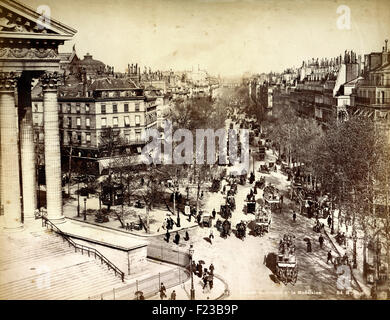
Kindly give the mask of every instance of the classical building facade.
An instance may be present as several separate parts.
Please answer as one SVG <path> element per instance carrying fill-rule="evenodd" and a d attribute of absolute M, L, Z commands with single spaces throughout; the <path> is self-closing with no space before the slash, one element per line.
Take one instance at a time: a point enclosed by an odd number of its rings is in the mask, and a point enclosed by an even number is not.
<path fill-rule="evenodd" d="M 46 166 L 47 210 L 48 218 L 56 222 L 64 221 L 62 210 L 61 164 L 60 153 L 59 124 L 57 94 L 59 80 L 61 58 L 58 52 L 58 47 L 72 38 L 76 31 L 53 19 L 48 23 L 43 23 L 40 15 L 35 11 L 16 1 L 10 0 L 0 0 L 0 113 L 1 169 L 1 201 L 4 217 L 3 222 L 6 229 L 20 229 L 28 219 L 33 219 L 36 206 L 36 184 L 34 135 L 32 121 L 31 87 L 33 79 L 40 79 L 44 119 L 43 127 L 44 133 L 44 154 Z"/>

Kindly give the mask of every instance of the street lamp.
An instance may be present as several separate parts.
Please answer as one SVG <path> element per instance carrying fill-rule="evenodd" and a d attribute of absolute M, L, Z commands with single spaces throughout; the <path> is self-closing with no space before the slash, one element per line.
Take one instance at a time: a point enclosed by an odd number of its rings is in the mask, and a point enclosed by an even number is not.
<path fill-rule="evenodd" d="M 84 222 L 86 219 L 86 215 L 87 211 L 86 210 L 86 204 L 87 200 L 88 199 L 84 198 Z"/>
<path fill-rule="evenodd" d="M 77 197 L 78 202 L 77 211 L 77 217 L 80 217 L 80 194 L 79 183 L 80 181 L 78 176 L 77 181 L 78 190 L 77 192 L 78 196 Z"/>
<path fill-rule="evenodd" d="M 177 206 L 177 227 L 180 227 L 180 219 L 179 212 L 180 214 L 179 210 L 179 206 Z M 177 189 L 175 187 L 175 193 L 174 197 L 176 196 L 176 192 L 178 192 L 178 186 Z"/>
<path fill-rule="evenodd" d="M 356 247 L 357 241 L 357 235 L 356 230 L 353 230 L 353 235 L 352 233 L 353 241 L 353 268 L 356 269 L 357 267 L 357 251 L 356 253 L 357 249 Z"/>
<path fill-rule="evenodd" d="M 190 267 L 191 281 L 190 298 L 191 300 L 195 300 L 195 292 L 193 278 L 193 272 L 192 267 L 193 265 L 192 260 L 194 252 L 193 245 L 191 244 L 189 249 L 190 263 Z"/>

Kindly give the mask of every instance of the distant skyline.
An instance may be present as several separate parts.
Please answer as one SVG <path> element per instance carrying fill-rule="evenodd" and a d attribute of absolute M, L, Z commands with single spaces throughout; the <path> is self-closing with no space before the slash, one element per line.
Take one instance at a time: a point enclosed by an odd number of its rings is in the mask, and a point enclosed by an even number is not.
<path fill-rule="evenodd" d="M 374 51 L 381 51 L 385 39 L 390 39 L 390 0 L 351 0 L 347 1 L 307 0 L 161 0 L 66 0 L 18 0 L 35 9 L 40 5 L 49 5 L 53 18 L 77 30 L 77 33 L 72 41 L 68 41 L 60 48 L 61 52 L 70 52 L 74 43 L 80 59 L 88 52 L 96 59 L 114 67 L 115 71 L 124 72 L 128 63 L 138 63 L 143 71 L 144 65 L 153 70 L 190 70 L 199 66 L 215 76 L 240 76 L 245 72 L 258 73 L 274 71 L 279 72 L 287 68 L 300 66 L 303 60 L 326 57 L 334 57 L 352 49 L 359 54 L 364 54 Z M 347 5 L 351 10 L 351 30 L 338 30 L 337 21 L 340 15 L 336 11 L 340 5 Z"/>

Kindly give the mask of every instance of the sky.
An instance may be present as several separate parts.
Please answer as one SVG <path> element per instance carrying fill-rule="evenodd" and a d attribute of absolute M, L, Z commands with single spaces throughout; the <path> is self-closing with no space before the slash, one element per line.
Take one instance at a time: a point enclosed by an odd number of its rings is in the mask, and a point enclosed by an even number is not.
<path fill-rule="evenodd" d="M 116 71 L 123 72 L 129 63 L 138 63 L 142 69 L 146 66 L 156 70 L 179 70 L 204 69 L 216 76 L 239 76 L 246 72 L 257 73 L 274 71 L 279 72 L 287 68 L 301 65 L 303 60 L 314 58 L 333 57 L 340 55 L 346 50 L 353 50 L 359 54 L 364 54 L 374 51 L 381 51 L 385 39 L 390 39 L 390 0 L 347 0 L 343 1 L 313 0 L 75 0 L 20 0 L 34 9 L 41 5 L 48 5 L 53 18 L 77 30 L 76 35 L 61 48 L 60 52 L 69 52 L 75 43 L 78 56 L 82 57 L 88 52 L 96 59 L 114 67 Z M 338 24 L 344 16 L 345 11 L 337 13 L 339 5 L 346 5 L 350 10 L 350 29 L 339 29 Z"/>

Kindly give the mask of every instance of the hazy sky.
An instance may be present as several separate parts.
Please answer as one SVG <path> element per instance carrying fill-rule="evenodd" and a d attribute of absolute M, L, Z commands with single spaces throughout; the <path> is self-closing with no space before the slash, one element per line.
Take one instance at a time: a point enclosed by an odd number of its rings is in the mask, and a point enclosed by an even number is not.
<path fill-rule="evenodd" d="M 190 70 L 192 66 L 206 69 L 214 75 L 241 75 L 244 71 L 259 72 L 280 71 L 288 67 L 301 65 L 302 61 L 314 57 L 332 57 L 351 49 L 359 53 L 367 53 L 381 50 L 385 39 L 390 39 L 390 0 L 353 0 L 349 1 L 305 0 L 126 0 L 21 0 L 34 9 L 43 4 L 50 6 L 52 17 L 77 30 L 76 36 L 62 47 L 61 51 L 70 51 L 74 43 L 80 57 L 89 52 L 95 58 L 115 67 L 115 71 L 124 71 L 128 63 L 136 63 L 156 69 Z M 337 26 L 337 20 L 340 15 L 336 12 L 339 5 L 347 5 L 351 11 L 351 30 L 340 30 Z"/>

